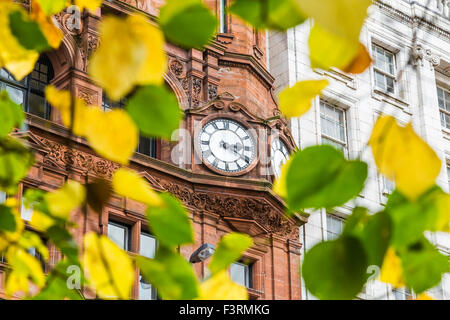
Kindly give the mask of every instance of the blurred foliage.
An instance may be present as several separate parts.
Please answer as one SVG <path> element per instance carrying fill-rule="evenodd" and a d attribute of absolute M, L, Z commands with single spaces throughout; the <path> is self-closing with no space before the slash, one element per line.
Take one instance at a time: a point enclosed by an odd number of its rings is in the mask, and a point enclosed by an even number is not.
<path fill-rule="evenodd" d="M 254 244 L 248 235 L 231 233 L 222 238 L 210 263 L 211 276 L 202 282 L 198 280 L 192 267 L 179 252 L 180 246 L 194 244 L 193 227 L 188 213 L 180 201 L 170 194 L 158 194 L 136 171 L 122 167 L 114 173 L 112 182 L 100 180 L 84 185 L 70 180 L 60 189 L 51 191 L 29 190 L 24 194 L 23 205 L 34 213 L 29 224 L 40 233 L 26 230 L 15 197 L 19 184 L 34 163 L 33 153 L 26 143 L 15 137 L 14 128 L 20 128 L 25 117 L 21 108 L 2 90 L 0 97 L 0 189 L 10 196 L 0 207 L 0 247 L 9 265 L 6 281 L 6 294 L 38 299 L 83 299 L 83 288 L 90 287 L 102 299 L 130 299 L 138 268 L 143 277 L 156 288 L 162 299 L 248 299 L 247 289 L 231 281 L 226 269 Z M 424 236 L 426 231 L 449 232 L 450 214 L 449 195 L 435 185 L 442 164 L 434 151 L 415 133 L 411 125 L 400 126 L 394 118 L 382 116 L 378 119 L 369 142 L 378 170 L 396 183 L 397 189 L 390 197 L 385 209 L 376 213 L 357 206 L 347 220 L 342 234 L 335 240 L 319 243 L 305 254 L 302 273 L 307 289 L 320 299 L 353 299 L 362 289 L 368 279 L 367 268 L 374 265 L 381 268 L 381 280 L 391 283 L 394 287 L 409 286 L 424 299 L 430 298 L 424 292 L 438 284 L 445 272 L 449 272 L 449 261 Z M 73 134 L 83 137 L 100 156 L 126 166 L 137 146 L 139 132 L 146 136 L 168 138 L 183 118 L 175 96 L 163 86 L 168 60 L 164 50 L 166 40 L 187 48 L 200 48 L 209 45 L 217 30 L 217 19 L 201 0 L 169 0 L 161 9 L 157 28 L 142 14 L 106 17 L 99 23 L 100 45 L 89 62 L 89 75 L 115 101 L 128 97 L 126 109 L 102 112 L 98 106 L 88 106 L 83 100 L 72 97 L 71 92 L 46 87 L 46 98 L 52 106 L 60 111 L 63 123 Z M 310 20 L 313 25 L 308 43 L 312 68 L 338 68 L 347 73 L 362 73 L 373 63 L 367 50 L 358 40 L 371 0 L 233 0 L 227 12 L 236 15 L 257 29 L 286 30 Z M 329 146 L 314 146 L 297 152 L 283 168 L 281 178 L 274 184 L 274 190 L 285 199 L 288 212 L 341 206 L 358 196 L 364 188 L 369 166 L 359 159 L 347 160 L 343 153 Z M 20 81 L 32 71 L 41 52 L 60 45 L 63 35 L 53 22 L 52 15 L 73 4 L 94 11 L 100 7 L 102 1 L 32 0 L 30 13 L 12 1 L 0 0 L 0 65 Z M 84 235 L 82 245 L 72 234 L 79 226 L 72 220 L 72 212 L 90 207 L 99 213 L 112 193 L 144 203 L 149 225 L 159 244 L 155 259 L 128 254 L 105 236 L 90 232 Z M 280 108 L 286 117 L 298 117 L 309 111 L 312 101 L 329 83 L 324 78 L 297 83 L 280 94 Z M 49 254 L 42 237 L 54 244 L 65 257 L 45 275 L 43 266 L 48 262 Z M 66 271 L 72 267 L 79 268 L 80 288 L 68 288 L 72 277 Z M 39 253 L 40 261 L 30 253 L 31 248 Z"/>

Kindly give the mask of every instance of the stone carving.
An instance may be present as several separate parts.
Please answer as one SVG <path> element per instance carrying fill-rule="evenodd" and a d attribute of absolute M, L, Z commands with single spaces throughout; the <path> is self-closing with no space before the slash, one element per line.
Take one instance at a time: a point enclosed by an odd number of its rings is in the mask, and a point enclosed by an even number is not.
<path fill-rule="evenodd" d="M 119 165 L 96 156 L 81 152 L 75 149 L 70 149 L 66 146 L 60 144 L 43 138 L 38 138 L 41 142 L 49 151 L 44 158 L 44 164 L 52 166 L 56 165 L 62 168 L 70 167 L 89 173 L 103 177 L 110 178 L 115 170 L 116 170 L 120 167 Z"/>
<path fill-rule="evenodd" d="M 211 193 L 204 193 L 194 192 L 190 189 L 173 183 L 163 183 L 163 188 L 178 197 L 182 202 L 196 210 L 202 210 L 218 214 L 223 217 L 235 217 L 255 220 L 271 233 L 297 240 L 299 235 L 299 228 L 293 223 L 282 216 L 281 212 L 277 212 L 268 202 L 262 199 L 254 198 L 233 196 Z"/>
<path fill-rule="evenodd" d="M 181 200 L 189 209 L 206 211 L 217 214 L 223 217 L 232 217 L 255 220 L 271 233 L 298 241 L 299 233 L 299 228 L 292 221 L 285 218 L 281 212 L 264 199 L 222 194 L 210 192 L 195 192 L 190 188 L 162 179 L 150 176 L 147 172 L 145 175 L 154 188 L 167 191 L 171 193 Z M 86 174 L 91 174 L 107 178 L 111 178 L 114 171 L 120 167 L 118 164 L 101 158 L 66 146 L 41 137 L 36 137 L 39 142 L 48 150 L 44 157 L 44 165 L 66 170 L 68 168 L 78 170 Z M 156 181 L 156 185 L 152 184 Z"/>
<path fill-rule="evenodd" d="M 178 78 L 180 79 L 181 78 L 185 75 L 185 69 L 183 64 L 177 59 L 172 59 L 169 63 L 169 68 L 172 73 Z"/>
<path fill-rule="evenodd" d="M 208 101 L 214 100 L 218 95 L 218 88 L 217 86 L 212 84 L 208 84 Z"/>
<path fill-rule="evenodd" d="M 192 79 L 192 104 L 194 107 L 198 107 L 200 105 L 202 88 L 202 80 L 198 78 L 194 77 Z"/>
<path fill-rule="evenodd" d="M 120 0 L 123 2 L 131 5 L 141 10 L 145 11 L 149 11 L 151 8 L 151 0 Z"/>
<path fill-rule="evenodd" d="M 412 56 L 412 61 L 413 65 L 418 66 L 424 66 L 424 60 L 429 61 L 432 69 L 440 65 L 440 57 L 437 55 L 432 53 L 431 49 L 427 48 L 427 49 L 424 48 L 422 44 L 415 44 L 412 49 L 411 58 Z"/>

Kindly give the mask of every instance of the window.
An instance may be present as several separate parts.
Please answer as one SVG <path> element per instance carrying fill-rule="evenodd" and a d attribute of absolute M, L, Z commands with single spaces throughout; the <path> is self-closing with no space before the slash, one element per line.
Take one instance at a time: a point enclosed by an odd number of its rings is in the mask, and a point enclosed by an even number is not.
<path fill-rule="evenodd" d="M 450 189 L 450 166 L 448 163 L 447 166 L 447 171 L 448 181 L 449 191 Z"/>
<path fill-rule="evenodd" d="M 395 183 L 392 181 L 383 176 L 382 178 L 383 180 L 383 193 L 386 194 L 391 194 L 395 189 Z"/>
<path fill-rule="evenodd" d="M 5 202 L 7 197 L 6 193 L 5 193 L 1 191 L 0 192 L 0 204 L 6 203 Z"/>
<path fill-rule="evenodd" d="M 103 93 L 102 102 L 102 110 L 105 112 L 109 111 L 115 108 L 124 108 L 126 104 L 127 100 L 126 98 L 121 99 L 119 102 L 111 100 L 104 94 Z"/>
<path fill-rule="evenodd" d="M 148 233 L 142 232 L 140 236 L 140 255 L 153 259 L 155 256 L 157 245 L 156 239 Z M 157 300 L 157 294 L 156 289 L 153 288 L 152 285 L 145 280 L 142 275 L 140 275 L 139 286 L 139 293 L 138 300 Z"/>
<path fill-rule="evenodd" d="M 220 23 L 220 28 L 219 32 L 222 33 L 226 33 L 228 32 L 227 17 L 226 9 L 227 1 L 225 0 L 220 0 L 220 6 L 219 11 L 220 19 L 219 17 Z"/>
<path fill-rule="evenodd" d="M 157 157 L 157 143 L 155 139 L 146 137 L 139 135 L 139 141 L 138 146 L 136 152 L 145 155 L 155 158 Z M 114 101 L 110 99 L 103 93 L 102 102 L 102 111 L 107 112 L 116 108 L 124 108 L 127 102 L 126 98 L 121 99 L 119 102 Z"/>
<path fill-rule="evenodd" d="M 25 198 L 22 198 L 21 207 L 21 218 L 26 221 L 30 222 L 32 219 L 33 212 L 33 208 L 26 206 L 24 202 Z"/>
<path fill-rule="evenodd" d="M 412 294 L 411 290 L 403 288 L 399 288 L 401 289 L 393 289 L 393 295 L 395 300 L 412 300 Z"/>
<path fill-rule="evenodd" d="M 321 113 L 321 123 L 322 143 L 331 145 L 342 151 L 346 154 L 347 150 L 347 133 L 345 111 L 339 108 L 330 105 L 322 101 L 320 105 Z"/>
<path fill-rule="evenodd" d="M 108 237 L 116 244 L 122 249 L 126 251 L 129 251 L 131 246 L 130 243 L 131 239 L 130 234 L 130 229 L 128 226 L 121 224 L 113 222 L 109 222 L 108 225 Z"/>
<path fill-rule="evenodd" d="M 374 60 L 374 73 L 375 87 L 383 91 L 391 93 L 395 93 L 395 59 L 394 54 L 376 45 L 372 45 L 372 49 Z"/>
<path fill-rule="evenodd" d="M 232 281 L 245 287 L 250 288 L 252 287 L 252 275 L 251 271 L 252 271 L 251 265 L 249 265 L 239 262 L 235 263 L 233 263 L 230 267 L 230 277 Z"/>
<path fill-rule="evenodd" d="M 333 240 L 339 237 L 343 230 L 344 225 L 344 221 L 343 219 L 333 215 L 329 214 L 328 213 L 326 217 L 327 219 L 327 240 Z"/>
<path fill-rule="evenodd" d="M 441 119 L 441 126 L 447 129 L 450 129 L 450 92 L 444 89 L 438 87 L 437 90 L 438 98 L 438 102 L 440 111 Z"/>
<path fill-rule="evenodd" d="M 12 75 L 4 69 L 0 69 L 0 90 L 5 89 L 8 93 L 13 101 L 20 105 L 22 105 L 25 111 L 29 113 L 45 119 L 50 119 L 50 107 L 45 99 L 44 89 L 54 77 L 54 71 L 48 58 L 44 55 L 39 58 L 31 74 L 21 81 L 16 81 Z"/>
<path fill-rule="evenodd" d="M 155 139 L 146 137 L 140 135 L 139 140 L 139 142 L 137 150 L 138 153 L 149 156 L 153 158 L 157 158 L 157 143 Z"/>

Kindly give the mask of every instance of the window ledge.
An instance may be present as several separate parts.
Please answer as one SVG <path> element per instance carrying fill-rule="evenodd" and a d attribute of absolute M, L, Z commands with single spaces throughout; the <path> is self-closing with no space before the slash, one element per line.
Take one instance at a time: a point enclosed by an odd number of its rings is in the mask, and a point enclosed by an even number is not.
<path fill-rule="evenodd" d="M 234 37 L 234 35 L 229 33 L 218 33 L 217 36 L 217 41 L 218 41 L 223 44 L 229 44 L 233 41 Z"/>
<path fill-rule="evenodd" d="M 372 97 L 377 100 L 380 101 L 388 103 L 403 110 L 405 112 L 409 114 L 411 114 L 410 110 L 409 109 L 409 103 L 401 99 L 397 96 L 393 94 L 386 92 L 376 88 L 372 89 Z"/>

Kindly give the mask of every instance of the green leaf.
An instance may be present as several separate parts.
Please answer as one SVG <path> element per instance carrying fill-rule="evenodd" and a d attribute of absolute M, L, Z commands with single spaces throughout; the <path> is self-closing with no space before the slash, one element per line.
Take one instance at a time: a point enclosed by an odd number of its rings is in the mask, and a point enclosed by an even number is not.
<path fill-rule="evenodd" d="M 24 17 L 20 11 L 14 11 L 9 14 L 10 28 L 12 33 L 21 45 L 26 49 L 31 50 L 35 50 L 39 52 L 45 51 L 50 48 L 49 44 L 41 30 L 39 24 L 29 19 Z"/>
<path fill-rule="evenodd" d="M 434 188 L 413 202 L 411 201 L 398 191 L 394 191 L 389 197 L 386 209 L 392 220 L 393 224 L 393 235 L 392 244 L 397 248 L 402 248 L 420 240 L 426 230 L 433 231 L 435 227 L 439 214 L 437 208 L 433 202 L 434 199 L 432 195 L 435 191 Z"/>
<path fill-rule="evenodd" d="M 14 215 L 11 210 L 11 208 L 3 205 L 0 205 L 0 231 L 13 232 L 15 232 L 17 227 L 16 220 Z"/>
<path fill-rule="evenodd" d="M 305 256 L 302 268 L 302 274 L 307 290 L 320 299 L 329 300 L 346 299 L 353 299 L 362 289 L 366 279 L 367 259 L 364 248 L 361 242 L 358 238 L 349 236 L 342 236 L 336 240 L 324 242 L 318 244 L 308 251 Z"/>
<path fill-rule="evenodd" d="M 60 12 L 61 11 L 69 4 L 67 0 L 37 0 L 40 4 L 44 12 L 49 16 Z"/>
<path fill-rule="evenodd" d="M 307 208 L 331 208 L 344 204 L 356 196 L 362 191 L 368 172 L 367 164 L 358 160 L 352 161 L 346 160 L 341 152 L 330 146 L 322 145 L 307 148 L 295 154 L 288 170 L 286 183 L 287 189 L 287 202 L 290 210 L 297 211 Z"/>
<path fill-rule="evenodd" d="M 78 261 L 78 247 L 69 231 L 61 227 L 57 226 L 52 226 L 47 230 L 47 234 L 52 242 L 53 242 L 70 261 Z"/>
<path fill-rule="evenodd" d="M 1 117 L 0 126 L 0 139 L 6 136 L 16 127 L 20 127 L 25 117 L 22 108 L 11 100 L 6 90 L 0 91 L 0 113 Z"/>
<path fill-rule="evenodd" d="M 144 278 L 152 284 L 158 291 L 159 296 L 165 300 L 190 300 L 196 298 L 198 295 L 198 283 L 192 267 L 182 256 L 162 246 L 158 250 L 155 259 L 150 259 L 140 256 L 136 257 L 136 262 Z"/>
<path fill-rule="evenodd" d="M 253 241 L 251 237 L 245 234 L 234 233 L 230 233 L 222 237 L 220 241 L 209 265 L 209 270 L 214 274 L 226 269 L 233 263 L 240 259 L 243 253 L 253 245 Z"/>
<path fill-rule="evenodd" d="M 180 245 L 193 243 L 194 239 L 192 226 L 187 212 L 178 199 L 167 193 L 161 194 L 161 198 L 164 202 L 164 206 L 160 207 L 149 207 L 147 210 L 147 217 L 151 228 L 154 234 L 161 243 L 171 248 Z"/>
<path fill-rule="evenodd" d="M 138 90 L 129 101 L 126 107 L 128 112 L 141 131 L 145 136 L 166 138 L 170 138 L 174 131 L 178 129 L 182 118 L 182 113 L 179 107 L 176 96 L 164 86 L 149 85 Z"/>
<path fill-rule="evenodd" d="M 164 6 L 160 9 L 160 25 L 167 39 L 172 42 L 179 45 L 190 48 L 201 48 L 210 42 L 214 35 L 217 28 L 217 19 L 201 0 L 168 0 Z"/>
<path fill-rule="evenodd" d="M 400 251 L 399 255 L 402 261 L 403 275 L 407 285 L 419 294 L 438 285 L 441 282 L 442 276 L 447 271 L 448 265 L 448 257 L 440 253 L 429 241 L 423 238 L 421 240 L 410 246 L 405 250 Z"/>
<path fill-rule="evenodd" d="M 28 149 L 20 140 L 9 137 L 0 139 L 0 190 L 11 193 L 15 193 L 19 183 L 26 175 L 29 169 L 32 165 L 34 161 L 34 158 L 32 154 Z"/>
<path fill-rule="evenodd" d="M 259 29 L 266 29 L 266 28 L 285 31 L 290 28 L 305 22 L 305 16 L 300 11 L 296 3 L 296 0 L 236 0 L 229 8 L 229 12 L 233 13 L 246 21 L 256 28 Z"/>
<path fill-rule="evenodd" d="M 84 284 L 85 280 L 83 274 L 82 269 L 79 262 L 70 262 L 66 260 L 62 260 L 55 266 L 47 278 L 45 287 L 37 295 L 33 297 L 33 300 L 62 300 L 66 299 L 75 300 L 84 300 L 84 298 L 78 289 L 70 289 L 67 284 L 73 284 L 71 277 L 75 280 L 79 281 L 80 287 Z M 73 272 L 77 270 L 81 271 L 77 274 Z M 72 271 L 68 268 L 73 268 Z"/>

